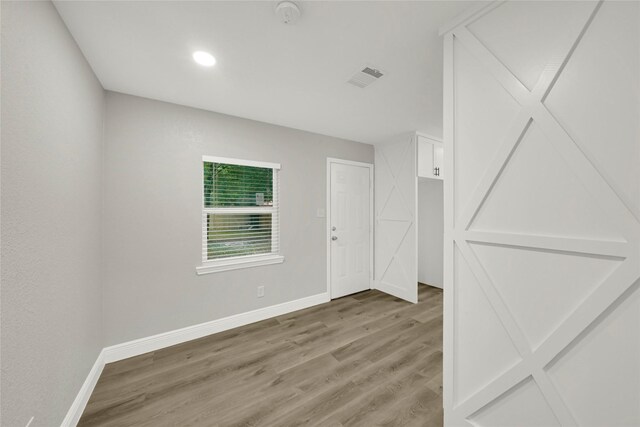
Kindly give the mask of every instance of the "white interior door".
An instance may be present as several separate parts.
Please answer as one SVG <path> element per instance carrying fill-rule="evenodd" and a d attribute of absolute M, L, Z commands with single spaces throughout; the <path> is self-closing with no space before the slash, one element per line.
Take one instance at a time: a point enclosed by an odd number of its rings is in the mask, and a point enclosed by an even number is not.
<path fill-rule="evenodd" d="M 372 243 L 371 234 L 371 205 L 372 165 L 365 165 L 329 160 L 330 178 L 329 186 L 330 200 L 329 236 L 330 240 L 330 288 L 331 298 L 336 298 L 370 289 L 371 285 L 372 270 L 371 256 Z"/>
<path fill-rule="evenodd" d="M 416 304 L 418 299 L 417 276 L 417 230 L 416 226 L 417 216 L 417 153 L 414 135 L 406 135 L 396 141 L 375 146 L 375 204 L 376 208 L 375 245 L 375 288 Z"/>
<path fill-rule="evenodd" d="M 492 2 L 484 11 L 475 13 L 445 36 L 445 210 L 444 376 L 445 424 L 449 426 L 640 426 L 640 106 L 640 2 Z"/>

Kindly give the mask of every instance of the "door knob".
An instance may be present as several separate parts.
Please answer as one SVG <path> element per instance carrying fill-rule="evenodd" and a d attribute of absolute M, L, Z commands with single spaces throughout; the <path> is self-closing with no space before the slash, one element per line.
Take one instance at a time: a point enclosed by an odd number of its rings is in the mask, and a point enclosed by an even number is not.
<path fill-rule="evenodd" d="M 332 236 L 331 239 L 333 241 L 335 241 L 339 238 L 336 236 Z"/>
<path fill-rule="evenodd" d="M 336 231 L 336 227 L 334 225 L 332 228 L 332 231 Z"/>

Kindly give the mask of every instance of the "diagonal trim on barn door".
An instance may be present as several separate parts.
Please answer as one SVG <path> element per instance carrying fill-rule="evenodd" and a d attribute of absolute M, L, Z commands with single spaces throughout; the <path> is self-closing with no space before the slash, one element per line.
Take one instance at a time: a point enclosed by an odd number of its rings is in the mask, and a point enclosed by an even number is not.
<path fill-rule="evenodd" d="M 400 237 L 395 245 L 391 238 L 387 232 L 382 233 L 384 236 L 386 243 L 392 246 L 391 256 L 385 258 L 383 265 L 384 265 L 382 273 L 378 277 L 383 280 L 397 253 L 400 248 L 404 242 L 409 231 L 411 227 L 411 223 L 406 221 L 386 221 L 389 222 L 393 222 L 405 224 L 404 231 L 400 233 Z M 402 273 L 406 276 L 406 271 Z"/>
<path fill-rule="evenodd" d="M 531 354 L 531 350 L 524 334 L 518 325 L 510 311 L 494 285 L 477 257 L 473 252 L 466 240 L 460 240 L 456 242 L 462 256 L 473 273 L 486 297 L 502 324 L 518 352 L 523 359 L 527 357 Z"/>
<path fill-rule="evenodd" d="M 389 144 L 376 147 L 376 180 L 383 179 L 383 189 L 377 193 L 376 202 L 376 239 L 375 278 L 378 288 L 404 299 L 414 302 L 417 297 L 417 287 L 415 297 L 410 291 L 411 285 L 416 286 L 416 280 L 410 278 L 415 274 L 412 269 L 414 260 L 407 254 L 415 228 L 416 215 L 414 202 L 411 198 L 411 189 L 416 189 L 412 183 L 415 179 L 415 144 L 411 135 L 407 135 L 407 139 L 398 140 Z"/>
<path fill-rule="evenodd" d="M 575 41 L 549 63 L 531 92 L 466 28 L 461 27 L 453 31 L 454 38 L 466 47 L 522 107 L 518 115 L 511 125 L 499 148 L 462 212 L 459 223 L 453 230 L 453 239 L 506 331 L 521 356 L 522 360 L 462 402 L 453 407 L 456 418 L 467 419 L 529 377 L 535 381 L 553 412 L 562 425 L 576 426 L 576 421 L 545 369 L 554 360 L 600 317 L 607 314 L 607 308 L 614 304 L 640 277 L 640 267 L 636 264 L 640 253 L 640 225 L 638 219 L 616 189 L 587 157 L 571 137 L 544 105 L 545 100 L 601 7 L 601 1 L 596 4 Z M 526 132 L 533 122 L 537 124 L 567 164 L 572 172 L 601 206 L 604 212 L 618 224 L 626 241 L 622 242 L 469 230 L 475 218 L 498 181 Z M 471 248 L 468 242 L 483 242 L 500 245 L 619 257 L 625 260 L 589 295 L 577 306 L 537 348 L 532 349 L 520 327 Z"/>
<path fill-rule="evenodd" d="M 398 243 L 393 245 L 393 249 L 390 256 L 378 261 L 383 261 L 383 265 L 376 268 L 378 279 L 383 280 L 399 249 L 405 241 L 408 231 L 413 223 L 414 219 L 413 214 L 410 209 L 407 209 L 407 202 L 401 190 L 401 186 L 398 182 L 399 171 L 394 171 L 392 165 L 387 156 L 384 149 L 380 150 L 382 164 L 378 167 L 380 171 L 386 170 L 392 181 L 388 194 L 384 198 L 384 202 L 377 214 L 377 222 L 400 222 L 406 224 L 405 228 L 400 239 L 396 239 Z M 409 215 L 407 219 L 389 218 L 383 216 L 389 204 L 393 198 L 394 194 L 400 198 L 400 208 L 405 215 Z M 407 142 L 402 149 L 397 166 L 401 169 L 405 164 L 410 153 L 411 142 Z M 384 232 L 384 237 L 388 244 L 393 243 L 388 235 Z M 400 263 L 399 267 L 402 271 L 403 276 L 408 275 Z"/>
<path fill-rule="evenodd" d="M 398 184 L 400 171 L 394 171 L 392 165 L 383 149 L 380 153 L 384 165 L 392 180 L 392 185 L 388 193 L 384 198 L 384 202 L 381 206 L 383 207 L 378 212 L 378 216 L 380 217 L 386 208 L 392 195 L 396 192 L 402 201 L 402 206 L 411 219 L 408 221 L 411 222 L 414 218 L 414 213 L 409 209 L 407 209 L 408 203 L 405 196 L 402 191 L 402 185 Z M 399 167 L 401 170 L 410 154 L 411 142 L 407 142 L 399 163 Z"/>

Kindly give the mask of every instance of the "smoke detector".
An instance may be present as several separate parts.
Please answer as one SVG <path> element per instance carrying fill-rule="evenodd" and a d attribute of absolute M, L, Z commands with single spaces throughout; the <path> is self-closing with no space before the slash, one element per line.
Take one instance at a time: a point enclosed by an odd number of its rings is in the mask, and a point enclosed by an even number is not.
<path fill-rule="evenodd" d="M 348 83 L 361 88 L 365 88 L 377 80 L 384 75 L 384 72 L 376 68 L 369 66 L 365 66 L 348 80 L 347 83 Z"/>
<path fill-rule="evenodd" d="M 299 18 L 301 14 L 300 10 L 296 4 L 290 1 L 282 1 L 277 5 L 275 10 L 276 14 L 284 24 L 292 24 L 296 22 Z"/>

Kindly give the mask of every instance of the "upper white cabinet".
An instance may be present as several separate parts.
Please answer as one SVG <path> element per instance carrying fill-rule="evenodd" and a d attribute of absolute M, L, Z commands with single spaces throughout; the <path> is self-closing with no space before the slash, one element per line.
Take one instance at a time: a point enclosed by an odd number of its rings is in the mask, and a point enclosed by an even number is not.
<path fill-rule="evenodd" d="M 418 176 L 421 177 L 437 179 L 443 179 L 443 152 L 444 154 L 442 142 L 431 137 L 419 134 L 416 134 L 418 155 Z"/>

